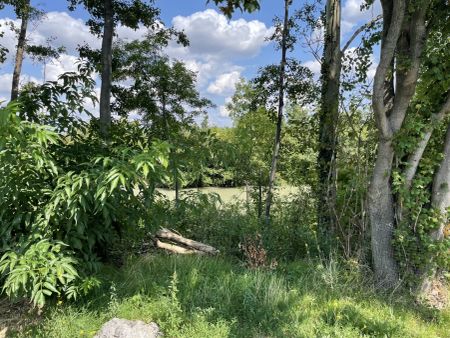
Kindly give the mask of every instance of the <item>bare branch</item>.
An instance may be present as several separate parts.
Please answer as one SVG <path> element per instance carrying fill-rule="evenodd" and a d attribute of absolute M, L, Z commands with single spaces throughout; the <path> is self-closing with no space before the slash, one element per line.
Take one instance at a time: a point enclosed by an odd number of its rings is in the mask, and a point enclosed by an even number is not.
<path fill-rule="evenodd" d="M 366 29 L 370 27 L 374 24 L 382 19 L 382 17 L 383 16 L 379 15 L 378 16 L 369 22 L 363 25 L 356 30 L 351 37 L 346 43 L 341 51 L 341 52 L 343 55 L 350 45 L 358 35 Z"/>

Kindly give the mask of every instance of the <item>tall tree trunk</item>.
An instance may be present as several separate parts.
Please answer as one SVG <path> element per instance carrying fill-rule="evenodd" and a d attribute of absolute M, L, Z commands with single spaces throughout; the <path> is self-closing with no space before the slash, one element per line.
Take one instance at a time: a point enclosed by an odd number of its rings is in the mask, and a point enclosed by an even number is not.
<path fill-rule="evenodd" d="M 368 194 L 369 206 L 369 216 L 371 224 L 371 245 L 375 276 L 379 283 L 386 287 L 393 287 L 398 283 L 399 277 L 398 269 L 394 256 L 394 249 L 391 242 L 396 220 L 397 205 L 391 186 L 391 176 L 393 167 L 394 151 L 392 144 L 394 136 L 402 127 L 409 104 L 415 92 L 422 52 L 426 35 L 425 16 L 429 2 L 425 1 L 420 7 L 414 8 L 414 13 L 409 13 L 409 1 L 403 0 L 382 0 L 383 14 L 383 32 L 379 62 L 374 79 L 372 105 L 377 125 L 379 136 L 377 157 Z M 395 75 L 395 93 L 392 89 L 393 81 Z"/>
<path fill-rule="evenodd" d="M 270 224 L 270 211 L 272 203 L 272 193 L 276 172 L 276 168 L 278 160 L 281 143 L 281 132 L 283 119 L 284 97 L 284 82 L 286 61 L 287 43 L 289 15 L 289 6 L 292 0 L 284 0 L 284 19 L 282 36 L 281 47 L 281 56 L 279 80 L 278 108 L 276 129 L 274 146 L 271 167 L 269 178 L 268 188 L 266 200 L 265 217 L 266 224 Z"/>
<path fill-rule="evenodd" d="M 322 60 L 321 73 L 322 88 L 320 113 L 319 120 L 319 149 L 317 162 L 319 179 L 318 194 L 318 221 L 319 229 L 323 236 L 322 240 L 328 241 L 335 231 L 336 221 L 335 222 L 336 202 L 336 147 L 337 137 L 336 132 L 338 121 L 338 115 L 341 65 L 340 34 L 341 6 L 341 0 L 327 0 L 326 6 L 324 55 Z"/>
<path fill-rule="evenodd" d="M 374 268 L 377 280 L 383 285 L 390 287 L 395 285 L 398 281 L 398 276 L 397 265 L 394 256 L 394 250 L 391 243 L 395 224 L 394 205 L 394 199 L 391 187 L 391 175 L 394 155 L 391 140 L 380 140 L 378 144 L 378 150 L 377 157 L 368 195 L 369 209 L 369 216 L 371 224 L 371 245 Z"/>
<path fill-rule="evenodd" d="M 112 0 L 104 0 L 104 27 L 102 43 L 102 65 L 101 82 L 100 105 L 100 132 L 104 138 L 108 138 L 111 124 L 111 113 L 110 109 L 112 74 L 112 44 L 114 29 L 113 9 Z"/>
<path fill-rule="evenodd" d="M 21 26 L 18 38 L 18 41 L 16 53 L 15 62 L 12 80 L 11 96 L 11 100 L 17 99 L 19 91 L 19 84 L 26 43 L 26 39 L 27 29 L 30 11 L 30 1 L 28 0 L 23 4 L 23 8 L 16 9 L 16 13 L 21 13 Z"/>
<path fill-rule="evenodd" d="M 395 51 L 400 34 L 405 10 L 405 4 L 403 0 L 391 2 L 384 0 L 383 5 L 383 33 L 380 62 L 375 73 L 372 103 L 379 134 L 377 157 L 368 193 L 369 207 L 369 215 L 371 226 L 371 239 L 372 257 L 376 279 L 384 286 L 391 287 L 397 284 L 399 277 L 397 265 L 394 256 L 394 250 L 391 243 L 393 231 L 395 225 L 394 200 L 390 181 L 394 156 L 394 150 L 392 146 L 393 131 L 388 118 L 388 113 L 391 109 L 392 81 L 388 81 L 388 75 L 392 68 L 394 60 Z"/>

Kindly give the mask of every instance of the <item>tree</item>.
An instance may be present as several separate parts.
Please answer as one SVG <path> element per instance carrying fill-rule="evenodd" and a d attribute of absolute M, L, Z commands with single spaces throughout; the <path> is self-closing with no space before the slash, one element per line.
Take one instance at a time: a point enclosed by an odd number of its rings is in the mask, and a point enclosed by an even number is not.
<path fill-rule="evenodd" d="M 375 116 L 378 132 L 378 147 L 376 160 L 368 193 L 369 203 L 369 214 L 371 225 L 371 242 L 375 276 L 380 283 L 390 288 L 398 283 L 399 273 L 392 244 L 394 229 L 398 221 L 398 202 L 391 183 L 395 157 L 394 142 L 394 137 L 405 128 L 404 120 L 412 98 L 415 93 L 428 27 L 426 23 L 431 19 L 428 15 L 434 15 L 430 9 L 431 1 L 421 1 L 420 5 L 404 0 L 390 1 L 382 0 L 383 16 L 383 28 L 381 44 L 380 59 L 375 75 L 373 88 L 372 105 Z"/>
<path fill-rule="evenodd" d="M 65 46 L 53 47 L 51 43 L 54 39 L 48 38 L 45 45 L 29 45 L 26 47 L 26 51 L 34 62 L 39 62 L 43 64 L 43 81 L 46 82 L 46 67 L 48 62 L 60 58 L 60 55 L 66 51 Z"/>
<path fill-rule="evenodd" d="M 276 169 L 280 150 L 281 140 L 281 130 L 283 119 L 284 100 L 285 90 L 285 78 L 286 56 L 287 50 L 289 47 L 288 37 L 289 33 L 289 7 L 293 0 L 284 0 L 284 14 L 280 45 L 281 53 L 280 70 L 279 68 L 278 98 L 277 119 L 276 128 L 270 174 L 269 175 L 268 189 L 267 193 L 265 211 L 265 216 L 266 224 L 270 223 L 270 210 L 272 202 L 272 191 L 275 179 Z"/>
<path fill-rule="evenodd" d="M 317 137 L 318 129 L 317 116 L 309 113 L 307 109 L 299 105 L 293 104 L 286 107 L 287 114 L 282 141 L 283 146 L 280 155 L 280 163 L 279 170 L 281 177 L 291 185 L 297 187 L 314 187 L 317 183 L 316 171 L 317 157 Z"/>
<path fill-rule="evenodd" d="M 252 80 L 253 90 L 254 93 L 251 104 L 251 109 L 255 110 L 259 108 L 264 108 L 272 119 L 276 121 L 276 125 L 271 164 L 271 170 L 269 174 L 269 189 L 271 190 L 275 181 L 276 167 L 281 146 L 281 131 L 284 118 L 284 101 L 285 99 L 294 104 L 309 104 L 314 101 L 315 93 L 315 86 L 312 80 L 313 75 L 309 68 L 302 66 L 298 61 L 286 58 L 284 67 L 281 69 L 279 65 L 269 65 L 260 69 L 258 76 Z M 272 196 L 269 192 L 266 199 L 266 222 L 269 222 L 271 202 Z M 280 96 L 280 79 L 283 80 L 282 96 Z M 294 40 L 290 40 L 291 47 Z M 283 76 L 279 75 L 282 71 Z"/>
<path fill-rule="evenodd" d="M 169 158 L 176 194 L 176 201 L 178 201 L 178 194 L 181 182 L 180 178 L 181 174 L 180 170 L 184 162 L 190 161 L 191 154 L 188 147 L 182 146 L 192 142 L 192 133 L 188 132 L 194 123 L 194 118 L 202 114 L 206 114 L 206 109 L 213 105 L 210 101 L 201 97 L 196 88 L 196 74 L 186 68 L 183 62 L 170 59 L 162 53 L 161 47 L 175 34 L 182 38 L 183 36 L 170 30 L 153 35 L 149 34 L 145 40 L 121 44 L 115 49 L 116 63 L 113 74 L 115 81 L 131 80 L 131 86 L 114 85 L 113 91 L 117 101 L 114 108 L 120 114 L 125 114 L 132 111 L 138 112 L 142 117 L 144 122 L 148 127 L 149 138 L 157 138 L 168 141 L 172 146 Z"/>
<path fill-rule="evenodd" d="M 101 51 L 102 57 L 101 85 L 100 100 L 100 131 L 105 138 L 108 137 L 110 125 L 111 125 L 110 99 L 111 93 L 112 71 L 112 43 L 114 31 L 113 6 L 112 0 L 104 0 L 104 16 L 103 18 L 104 22 Z"/>
<path fill-rule="evenodd" d="M 335 230 L 336 196 L 336 155 L 337 129 L 339 114 L 339 105 L 341 62 L 340 40 L 341 4 L 341 0 L 327 0 L 325 11 L 325 37 L 323 55 L 321 66 L 321 83 L 322 87 L 319 114 L 319 136 L 317 165 L 318 167 L 318 222 L 319 228 L 323 235 L 323 240 L 329 241 Z"/>
<path fill-rule="evenodd" d="M 260 218 L 263 213 L 263 191 L 268 184 L 271 161 L 273 154 L 273 143 L 276 127 L 273 117 L 273 112 L 269 112 L 264 105 L 254 105 L 257 95 L 257 91 L 253 83 L 242 80 L 237 84 L 235 93 L 227 108 L 234 123 L 233 128 L 233 137 L 232 142 L 237 159 L 234 165 L 235 169 L 235 180 L 242 183 L 255 187 L 257 198 L 257 213 Z"/>
<path fill-rule="evenodd" d="M 82 4 L 92 17 L 88 22 L 92 32 L 102 37 L 101 62 L 101 75 L 100 112 L 100 130 L 104 138 L 108 138 L 109 130 L 111 123 L 111 94 L 112 72 L 112 45 L 115 27 L 118 23 L 136 30 L 141 23 L 146 27 L 156 27 L 156 20 L 160 11 L 152 6 L 154 0 L 143 1 L 139 0 L 135 0 L 131 2 L 126 0 L 69 0 L 69 9 L 74 10 L 76 6 Z"/>

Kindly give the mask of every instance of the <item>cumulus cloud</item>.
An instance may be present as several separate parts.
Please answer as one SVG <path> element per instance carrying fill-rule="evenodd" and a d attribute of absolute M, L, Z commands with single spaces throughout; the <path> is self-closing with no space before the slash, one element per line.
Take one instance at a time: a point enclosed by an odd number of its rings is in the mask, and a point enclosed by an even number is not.
<path fill-rule="evenodd" d="M 7 93 L 9 92 L 11 88 L 12 78 L 12 74 L 1 74 L 0 77 L 0 92 L 2 96 L 8 96 L 2 94 Z"/>
<path fill-rule="evenodd" d="M 101 39 L 91 33 L 88 27 L 82 19 L 73 17 L 66 12 L 48 12 L 39 21 L 31 22 L 28 33 L 28 39 L 31 44 L 39 44 L 44 45 L 50 37 L 54 39 L 53 44 L 56 46 L 64 46 L 70 55 L 77 55 L 77 46 L 86 44 L 93 48 L 101 48 Z M 140 39 L 144 37 L 147 29 L 143 27 L 134 30 L 124 26 L 120 25 L 116 28 L 117 37 L 121 39 L 126 40 Z M 4 29 L 4 37 L 0 39 L 0 43 L 9 49 L 10 53 L 14 53 L 17 38 L 14 32 L 9 29 Z M 13 23 L 15 27 L 20 27 L 20 20 L 16 20 L 8 18 L 0 19 L 0 27 L 6 27 L 9 23 Z"/>
<path fill-rule="evenodd" d="M 228 95 L 234 92 L 236 84 L 239 82 L 241 76 L 239 71 L 232 71 L 234 72 L 225 73 L 218 76 L 214 82 L 210 84 L 207 90 L 210 93 L 218 95 Z"/>
<path fill-rule="evenodd" d="M 190 46 L 184 47 L 173 43 L 167 48 L 167 52 L 170 56 L 184 61 L 189 69 L 198 73 L 198 88 L 212 94 L 225 96 L 231 94 L 244 68 L 235 64 L 236 60 L 256 56 L 268 43 L 265 38 L 273 32 L 273 27 L 268 27 L 262 22 L 256 20 L 248 21 L 243 19 L 229 20 L 223 15 L 212 9 L 208 9 L 188 16 L 176 16 L 172 21 L 172 25 L 177 29 L 185 32 L 190 42 Z"/>
<path fill-rule="evenodd" d="M 172 43 L 166 50 L 170 56 L 184 61 L 189 69 L 197 73 L 199 91 L 220 96 L 228 96 L 232 94 L 244 68 L 236 64 L 240 59 L 253 57 L 259 54 L 262 49 L 270 43 L 265 39 L 273 33 L 273 27 L 267 27 L 263 22 L 256 20 L 248 21 L 243 19 L 229 20 L 223 15 L 212 9 L 208 9 L 188 16 L 178 16 L 172 19 L 172 25 L 177 29 L 185 32 L 190 42 L 190 46 L 184 47 Z M 223 119 L 228 116 L 225 106 L 218 106 L 219 116 Z"/>
<path fill-rule="evenodd" d="M 190 53 L 209 58 L 228 58 L 251 57 L 257 55 L 263 46 L 269 43 L 264 39 L 271 34 L 274 28 L 268 28 L 264 23 L 257 20 L 247 21 L 243 19 L 233 20 L 229 21 L 225 16 L 211 9 L 200 12 L 197 12 L 189 16 L 177 16 L 173 18 L 172 23 L 176 29 L 183 30 L 187 35 L 190 41 L 190 46 L 187 47 Z"/>

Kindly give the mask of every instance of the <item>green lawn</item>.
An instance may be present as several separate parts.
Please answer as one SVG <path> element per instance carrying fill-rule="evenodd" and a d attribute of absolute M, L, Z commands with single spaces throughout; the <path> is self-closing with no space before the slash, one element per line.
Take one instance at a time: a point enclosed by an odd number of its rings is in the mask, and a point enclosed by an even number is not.
<path fill-rule="evenodd" d="M 164 254 L 147 255 L 127 264 L 121 270 L 110 268 L 101 273 L 103 281 L 101 288 L 83 300 L 72 304 L 64 303 L 50 305 L 39 324 L 28 327 L 16 336 L 21 337 L 63 338 L 68 337 L 92 337 L 103 323 L 114 317 L 158 322 L 166 337 L 206 338 L 219 337 L 391 337 L 443 337 L 450 337 L 450 315 L 449 311 L 438 314 L 415 305 L 412 299 L 405 293 L 385 294 L 376 293 L 370 283 L 370 274 L 357 265 L 332 263 L 325 265 L 309 262 L 299 262 L 279 266 L 276 271 L 249 270 L 240 263 L 223 258 L 169 256 Z"/>

